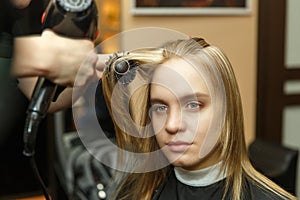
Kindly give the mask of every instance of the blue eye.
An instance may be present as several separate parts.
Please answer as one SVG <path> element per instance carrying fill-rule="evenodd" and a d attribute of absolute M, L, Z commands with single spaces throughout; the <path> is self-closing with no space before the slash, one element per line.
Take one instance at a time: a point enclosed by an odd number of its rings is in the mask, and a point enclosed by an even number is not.
<path fill-rule="evenodd" d="M 152 105 L 151 107 L 151 111 L 158 112 L 163 112 L 167 111 L 168 107 L 167 109 L 167 106 L 163 105 Z"/>
<path fill-rule="evenodd" d="M 187 104 L 186 107 L 187 109 L 198 110 L 201 108 L 201 103 L 197 102 L 191 102 Z"/>

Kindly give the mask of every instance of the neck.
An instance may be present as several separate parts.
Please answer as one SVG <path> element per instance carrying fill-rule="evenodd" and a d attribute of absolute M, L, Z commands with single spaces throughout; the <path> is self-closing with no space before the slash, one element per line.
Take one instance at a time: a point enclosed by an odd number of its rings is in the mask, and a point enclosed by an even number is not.
<path fill-rule="evenodd" d="M 179 167 L 175 167 L 174 169 L 177 180 L 187 185 L 195 187 L 201 187 L 210 185 L 222 180 L 226 177 L 226 173 L 225 171 L 221 172 L 222 165 L 221 161 L 218 163 L 212 166 L 202 169 L 193 171 L 189 171 Z"/>

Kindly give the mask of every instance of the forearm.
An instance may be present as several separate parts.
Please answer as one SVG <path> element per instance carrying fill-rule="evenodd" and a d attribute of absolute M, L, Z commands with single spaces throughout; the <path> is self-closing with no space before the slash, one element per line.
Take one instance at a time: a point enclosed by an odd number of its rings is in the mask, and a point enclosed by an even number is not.
<path fill-rule="evenodd" d="M 73 89 L 71 88 L 66 88 L 58 97 L 56 101 L 51 103 L 49 108 L 47 112 L 51 113 L 66 109 L 72 106 L 72 93 Z M 37 79 L 37 77 L 31 77 L 29 78 L 20 78 L 19 81 L 19 88 L 28 99 L 32 99 L 31 98 Z"/>
<path fill-rule="evenodd" d="M 56 100 L 56 101 L 51 103 L 48 111 L 49 113 L 53 113 L 62 110 L 64 110 L 71 107 L 72 105 L 72 96 L 73 88 L 68 87 L 61 92 Z"/>

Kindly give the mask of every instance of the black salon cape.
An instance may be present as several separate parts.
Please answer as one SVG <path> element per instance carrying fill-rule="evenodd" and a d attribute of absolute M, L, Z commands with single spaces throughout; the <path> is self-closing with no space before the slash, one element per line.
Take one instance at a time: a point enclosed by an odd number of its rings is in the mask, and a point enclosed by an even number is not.
<path fill-rule="evenodd" d="M 168 179 L 165 184 L 158 189 L 153 196 L 152 200 L 222 200 L 222 196 L 224 191 L 225 181 L 223 180 L 208 186 L 200 187 L 195 187 L 186 185 L 182 183 L 176 179 L 174 171 L 170 175 Z M 243 187 L 244 187 L 244 195 L 243 200 L 283 200 L 283 198 L 279 197 L 271 192 L 261 189 L 257 186 L 252 183 L 252 182 L 245 180 Z M 224 200 L 231 200 L 230 194 L 228 194 Z"/>

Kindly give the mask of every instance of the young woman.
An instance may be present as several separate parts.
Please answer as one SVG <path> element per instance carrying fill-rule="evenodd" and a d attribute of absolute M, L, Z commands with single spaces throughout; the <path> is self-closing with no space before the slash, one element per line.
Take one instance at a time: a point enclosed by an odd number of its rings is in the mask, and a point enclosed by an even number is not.
<path fill-rule="evenodd" d="M 131 52 L 115 54 L 108 62 L 102 78 L 104 95 L 115 126 L 117 143 L 120 148 L 120 166 L 124 166 L 124 171 L 129 172 L 122 177 L 114 198 L 118 199 L 139 200 L 161 200 L 172 199 L 189 200 L 196 199 L 257 200 L 296 199 L 296 198 L 256 171 L 252 166 L 248 158 L 244 135 L 243 115 L 241 101 L 238 87 L 232 67 L 228 59 L 220 49 L 210 45 L 200 38 L 174 41 L 167 43 L 160 48 L 135 50 Z"/>

